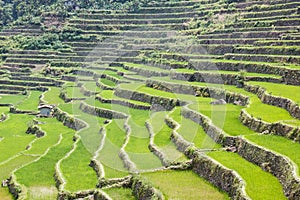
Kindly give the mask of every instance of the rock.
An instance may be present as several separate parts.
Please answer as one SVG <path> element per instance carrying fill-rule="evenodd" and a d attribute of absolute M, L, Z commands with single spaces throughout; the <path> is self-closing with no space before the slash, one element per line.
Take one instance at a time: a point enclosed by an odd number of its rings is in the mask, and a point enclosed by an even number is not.
<path fill-rule="evenodd" d="M 269 134 L 269 130 L 263 130 L 265 131 L 261 132 L 262 135 L 266 135 Z"/>
<path fill-rule="evenodd" d="M 7 187 L 9 182 L 10 181 L 6 179 L 2 181 L 2 185 L 0 186 L 4 187 Z"/>
<path fill-rule="evenodd" d="M 233 104 L 236 105 L 242 106 L 242 103 L 239 99 L 238 101 L 234 101 Z"/>
<path fill-rule="evenodd" d="M 234 152 L 234 154 L 237 150 L 236 147 L 231 145 L 232 146 L 225 147 L 225 150 L 229 152 Z"/>
<path fill-rule="evenodd" d="M 106 120 L 105 119 L 104 124 L 109 124 L 110 122 L 110 120 Z"/>
<path fill-rule="evenodd" d="M 220 99 L 215 101 L 210 102 L 211 105 L 223 105 L 227 104 L 225 100 L 224 99 Z"/>

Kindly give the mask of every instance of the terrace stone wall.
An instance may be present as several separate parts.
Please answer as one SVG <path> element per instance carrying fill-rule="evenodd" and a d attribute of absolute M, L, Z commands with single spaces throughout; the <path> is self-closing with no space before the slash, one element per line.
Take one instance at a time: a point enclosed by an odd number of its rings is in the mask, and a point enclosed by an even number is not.
<path fill-rule="evenodd" d="M 19 184 L 16 179 L 15 175 L 11 175 L 9 179 L 8 178 L 9 183 L 8 181 L 8 187 L 9 191 L 15 199 L 25 199 L 27 198 L 26 189 L 26 188 Z"/>
<path fill-rule="evenodd" d="M 241 199 L 239 200 L 247 199 L 251 199 L 247 195 L 245 191 L 245 185 L 244 181 L 240 178 L 238 174 L 218 163 L 212 159 L 201 152 L 200 153 L 194 144 L 187 141 L 179 134 L 178 134 L 176 130 L 180 125 L 169 117 L 165 121 L 169 127 L 173 129 L 171 137 L 172 142 L 176 145 L 177 149 L 185 154 L 187 157 L 192 158 L 192 170 L 200 176 L 204 178 L 217 187 L 222 190 L 228 193 L 232 199 Z"/>
<path fill-rule="evenodd" d="M 147 103 L 152 104 L 151 109 L 156 109 L 156 110 L 160 109 L 161 110 L 165 109 L 167 110 L 171 110 L 176 106 L 182 105 L 185 104 L 185 103 L 178 100 L 178 99 L 162 97 L 158 96 L 151 95 L 144 93 L 141 92 L 128 90 L 117 88 L 114 93 L 115 95 L 120 97 L 123 98 L 130 99 Z"/>
<path fill-rule="evenodd" d="M 231 137 L 226 134 L 223 130 L 217 127 L 213 124 L 209 118 L 199 113 L 184 107 L 181 111 L 181 115 L 188 119 L 189 119 L 202 126 L 207 135 L 209 135 L 216 143 L 221 144 L 224 146 L 235 146 L 235 141 L 234 137 Z"/>
<path fill-rule="evenodd" d="M 295 127 L 285 124 L 279 122 L 275 123 L 269 123 L 258 119 L 250 115 L 246 110 L 242 110 L 239 118 L 242 123 L 246 126 L 255 131 L 258 132 L 265 134 L 274 134 L 282 136 L 287 138 L 292 139 L 295 141 L 300 142 L 300 129 L 299 127 Z"/>
<path fill-rule="evenodd" d="M 98 100 L 103 103 L 108 103 L 117 104 L 131 108 L 142 110 L 150 110 L 151 106 L 149 105 L 150 106 L 144 105 L 139 105 L 132 103 L 128 101 L 122 100 L 110 99 L 112 100 L 103 98 L 100 96 L 96 96 L 95 99 Z"/>
<path fill-rule="evenodd" d="M 63 91 L 61 93 L 60 91 L 59 97 L 67 103 L 72 101 L 75 100 L 84 100 L 87 98 L 81 97 L 68 97 L 67 92 Z"/>
<path fill-rule="evenodd" d="M 210 120 L 201 114 L 191 110 L 184 108 L 182 110 L 182 115 L 187 118 L 188 118 L 201 125 L 209 136 L 218 143 L 222 144 L 224 146 L 234 146 L 236 149 L 238 154 L 247 160 L 263 168 L 262 169 L 271 173 L 280 181 L 282 185 L 284 190 L 285 196 L 292 200 L 300 198 L 300 182 L 299 178 L 296 174 L 296 169 L 292 163 L 285 157 L 277 154 L 264 148 L 252 143 L 244 138 L 238 137 L 227 136 L 223 131 L 214 126 Z"/>
<path fill-rule="evenodd" d="M 75 130 L 79 130 L 87 126 L 86 125 L 83 121 L 82 121 L 75 118 L 69 115 L 68 113 L 64 112 L 58 108 L 54 108 L 53 116 L 56 117 L 57 120 L 63 122 L 64 125 Z"/>
<path fill-rule="evenodd" d="M 82 111 L 87 113 L 93 115 L 105 118 L 112 119 L 124 119 L 128 117 L 128 116 L 123 113 L 115 111 L 102 108 L 98 108 L 98 107 L 91 106 L 83 102 L 80 103 L 80 108 Z"/>
<path fill-rule="evenodd" d="M 35 125 L 28 127 L 28 129 L 26 131 L 27 134 L 31 134 L 36 135 L 37 138 L 42 137 L 46 134 L 39 126 Z"/>
<path fill-rule="evenodd" d="M 186 85 L 174 83 L 168 83 L 160 81 L 148 80 L 146 82 L 146 86 L 148 87 L 152 87 L 152 88 L 164 91 L 169 92 L 184 94 L 196 95 L 204 97 L 209 97 L 217 99 L 225 98 L 226 103 L 232 103 L 235 101 L 240 101 L 242 106 L 243 105 L 247 105 L 249 101 L 249 97 L 236 93 L 229 92 L 221 88 L 215 88 L 211 87 L 211 88 L 203 86 L 196 86 Z"/>
<path fill-rule="evenodd" d="M 193 171 L 199 175 L 200 176 L 204 178 L 217 187 L 228 193 L 231 198 L 233 199 L 246 200 L 250 200 L 250 198 L 246 195 L 245 188 L 245 184 L 243 180 L 234 172 L 231 170 L 226 168 L 220 164 L 214 161 L 210 158 L 206 156 L 199 153 L 197 153 L 193 156 L 195 156 L 193 160 Z"/>
<path fill-rule="evenodd" d="M 192 82 L 198 82 L 213 83 L 218 84 L 235 85 L 237 84 L 236 77 L 236 75 L 231 74 L 227 74 L 209 73 L 204 73 L 196 72 L 194 73 L 172 73 L 171 76 L 172 79 L 187 81 Z"/>
<path fill-rule="evenodd" d="M 150 199 L 161 200 L 165 199 L 162 193 L 157 189 L 152 186 L 145 180 L 138 176 L 134 177 L 133 176 L 132 185 L 132 190 L 135 197 L 139 200 L 146 200 Z"/>
<path fill-rule="evenodd" d="M 63 191 L 59 192 L 57 200 L 58 199 L 65 199 L 69 200 L 84 199 L 88 198 L 92 196 L 94 200 L 111 200 L 111 199 L 107 194 L 100 190 L 87 190 L 85 191 L 81 191 L 74 193 L 69 192 L 67 191 Z"/>
<path fill-rule="evenodd" d="M 256 94 L 260 99 L 263 103 L 275 106 L 282 108 L 286 110 L 294 117 L 298 119 L 300 119 L 300 108 L 298 104 L 291 100 L 287 98 L 276 96 L 274 96 L 270 94 L 268 94 L 265 88 L 258 86 L 249 85 L 245 85 L 244 89 L 249 92 Z"/>
<path fill-rule="evenodd" d="M 280 155 L 275 154 L 271 151 L 264 149 L 264 148 L 251 143 L 245 139 L 239 137 L 236 141 L 237 153 L 247 160 L 259 166 L 264 170 L 271 173 L 278 178 L 281 183 L 283 187 L 284 193 L 287 198 L 291 200 L 300 199 L 300 182 L 299 178 L 296 174 L 296 167 L 286 158 Z"/>
<path fill-rule="evenodd" d="M 162 165 L 167 166 L 171 165 L 170 164 L 170 161 L 166 159 L 165 155 L 164 154 L 154 142 L 154 138 L 155 134 L 151 125 L 149 122 L 146 122 L 145 125 L 149 133 L 150 137 L 150 141 L 148 147 L 150 151 L 158 157 L 161 161 Z"/>

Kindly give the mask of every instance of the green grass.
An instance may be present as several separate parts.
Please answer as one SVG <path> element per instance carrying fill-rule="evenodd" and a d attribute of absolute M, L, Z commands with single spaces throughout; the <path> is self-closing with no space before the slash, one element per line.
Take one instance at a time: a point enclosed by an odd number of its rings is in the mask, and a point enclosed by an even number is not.
<path fill-rule="evenodd" d="M 85 96 L 80 92 L 80 88 L 78 87 L 67 87 L 66 90 L 68 99 L 69 98 L 86 98 L 86 96 Z"/>
<path fill-rule="evenodd" d="M 102 90 L 98 87 L 94 81 L 85 81 L 87 82 L 83 82 L 83 85 L 87 90 L 95 92 L 101 92 Z"/>
<path fill-rule="evenodd" d="M 17 157 L 16 157 L 8 162 L 0 165 L 0 179 L 3 180 L 8 178 L 12 172 L 14 170 L 21 167 L 22 166 L 35 160 L 38 157 L 32 156 L 21 155 Z M 13 198 L 11 194 L 9 192 L 7 188 L 0 187 L 0 199 L 3 200 L 12 200 Z"/>
<path fill-rule="evenodd" d="M 172 129 L 168 127 L 164 121 L 166 113 L 164 112 L 159 112 L 154 114 L 153 114 L 151 118 L 151 124 L 153 128 L 153 130 L 155 134 L 154 138 L 154 142 L 157 146 L 161 147 L 166 146 L 171 143 L 170 138 L 170 134 L 171 136 Z"/>
<path fill-rule="evenodd" d="M 30 92 L 26 99 L 24 99 L 21 103 L 17 105 L 17 108 L 21 110 L 30 110 L 37 111 L 38 109 L 39 102 L 39 98 L 42 93 L 43 92 L 37 91 L 30 91 Z"/>
<path fill-rule="evenodd" d="M 118 79 L 122 79 L 122 76 L 118 75 L 117 72 L 108 70 L 106 70 L 105 69 L 104 74 L 114 77 Z"/>
<path fill-rule="evenodd" d="M 300 120 L 296 119 L 291 116 L 287 110 L 278 107 L 265 104 L 262 103 L 258 98 L 259 97 L 252 97 L 251 99 L 251 103 L 250 107 L 246 109 L 248 113 L 254 116 L 254 117 L 262 119 L 264 121 L 272 123 L 277 122 L 281 122 L 292 125 L 296 126 L 300 126 Z"/>
<path fill-rule="evenodd" d="M 272 83 L 262 82 L 247 82 L 251 85 L 258 85 L 266 89 L 268 93 L 269 93 L 276 96 L 288 98 L 292 100 L 297 103 L 300 103 L 300 90 L 299 86 L 295 86 L 289 85 Z"/>
<path fill-rule="evenodd" d="M 111 188 L 109 189 L 105 189 L 104 192 L 105 192 L 113 199 L 135 200 L 135 198 L 132 194 L 132 193 L 131 189 L 127 188 Z"/>
<path fill-rule="evenodd" d="M 121 98 L 115 95 L 114 96 L 114 91 L 112 90 L 103 90 L 102 92 L 101 90 L 100 96 L 103 98 L 111 100 L 120 100 L 128 102 L 134 104 L 139 105 L 150 106 L 150 104 L 148 103 L 143 102 L 134 100 Z"/>
<path fill-rule="evenodd" d="M 197 100 L 198 100 L 197 104 L 193 104 L 188 107 L 192 109 L 200 112 L 205 115 L 209 117 L 216 126 L 222 129 L 227 133 L 234 136 L 241 135 L 247 135 L 255 133 L 255 132 L 251 130 L 242 124 L 239 120 L 239 118 L 240 112 L 243 107 L 230 104 L 222 105 L 211 105 L 210 102 L 215 100 L 210 98 L 206 98 L 198 97 Z"/>
<path fill-rule="evenodd" d="M 104 142 L 104 146 L 103 147 L 99 153 L 99 155 L 97 158 L 97 160 L 101 162 L 104 166 L 105 177 L 108 178 L 118 178 L 126 176 L 128 173 L 126 169 L 124 168 L 124 164 L 123 162 L 118 155 L 120 148 L 121 147 L 117 146 L 108 139 L 108 137 L 106 137 Z"/>
<path fill-rule="evenodd" d="M 154 134 L 155 132 L 154 140 L 154 144 L 156 144 L 164 154 L 168 160 L 173 161 L 183 161 L 187 160 L 187 159 L 184 154 L 178 151 L 176 147 L 170 139 L 171 134 L 172 130 L 164 121 L 166 113 L 164 112 L 156 112 L 158 113 L 154 113 L 151 117 L 151 121 L 150 122 L 153 128 Z"/>
<path fill-rule="evenodd" d="M 58 131 L 51 131 L 51 132 L 49 135 L 47 131 L 46 134 L 46 135 L 42 137 L 37 139 L 33 144 L 32 147 L 25 153 L 32 154 L 36 154 L 40 155 L 44 153 L 47 149 L 49 147 L 55 145 L 58 141 L 60 136 L 60 132 Z M 43 126 L 50 128 L 52 124 L 54 126 L 58 125 L 57 124 L 57 121 L 56 121 L 51 118 L 40 118 L 36 119 L 40 122 L 45 123 L 46 124 L 42 124 L 41 127 L 45 127 Z"/>
<path fill-rule="evenodd" d="M 103 166 L 105 173 L 105 178 L 119 178 L 127 176 L 129 173 L 123 168 L 117 169 L 113 168 L 114 166 L 109 167 L 105 165 L 103 165 Z"/>
<path fill-rule="evenodd" d="M 203 70 L 203 71 L 188 69 L 184 68 L 181 68 L 174 70 L 179 73 L 191 73 L 191 74 L 196 72 L 201 73 L 221 74 L 219 75 L 223 74 L 230 75 L 228 74 L 235 75 L 239 75 L 240 72 L 238 71 L 233 71 L 215 70 Z M 269 77 L 276 78 L 280 78 L 282 77 L 274 74 L 270 74 L 254 73 L 246 72 L 245 75 L 247 77 Z"/>
<path fill-rule="evenodd" d="M 23 101 L 27 96 L 23 95 L 6 95 L 2 94 L 4 95 L 0 95 L 0 103 L 7 104 L 11 104 L 16 105 Z"/>
<path fill-rule="evenodd" d="M 112 99 L 113 95 L 113 92 L 115 91 L 111 90 L 102 90 L 100 94 L 101 97 L 107 99 Z"/>
<path fill-rule="evenodd" d="M 56 134 L 56 131 L 63 136 L 61 142 L 54 146 L 52 146 L 47 154 L 37 161 L 30 164 L 18 170 L 15 174 L 19 182 L 29 188 L 34 187 L 46 187 L 44 188 L 51 191 L 51 188 L 55 187 L 55 182 L 53 176 L 55 169 L 55 165 L 61 158 L 65 156 L 66 153 L 70 151 L 73 143 L 72 139 L 74 131 L 64 126 L 53 118 L 52 123 L 48 123 L 41 125 L 42 129 L 48 133 L 46 134 Z M 32 190 L 29 190 L 29 194 L 33 192 Z M 35 190 L 33 191 L 40 192 L 39 190 Z M 53 129 L 53 127 L 54 126 L 57 128 Z M 37 194 L 38 196 L 43 194 Z M 33 193 L 29 195 L 34 195 Z"/>
<path fill-rule="evenodd" d="M 79 141 L 75 150 L 69 157 L 62 161 L 61 166 L 61 170 L 67 183 L 65 188 L 69 191 L 73 191 L 75 192 L 81 190 L 94 189 L 97 183 L 97 177 L 95 172 L 89 165 L 92 156 L 87 150 L 84 146 L 81 141 Z"/>
<path fill-rule="evenodd" d="M 114 119 L 110 124 L 106 126 L 107 137 L 111 142 L 112 144 L 116 145 L 116 146 L 121 148 L 122 144 L 123 145 L 125 137 L 126 134 L 124 128 L 123 130 L 124 123 L 125 121 L 121 119 Z"/>
<path fill-rule="evenodd" d="M 101 136 L 99 133 L 100 127 L 103 126 L 103 122 L 106 120 L 104 118 L 96 117 L 98 116 L 93 116 L 83 112 L 79 109 L 79 102 L 75 103 L 61 104 L 59 107 L 64 111 L 72 115 L 88 124 L 88 127 L 84 129 L 79 131 L 78 134 L 81 136 L 82 142 L 86 149 L 92 154 L 94 154 L 97 150 L 99 146 L 101 138 Z"/>
<path fill-rule="evenodd" d="M 25 150 L 26 146 L 32 141 L 35 139 L 35 136 L 26 134 L 27 127 L 27 123 L 31 122 L 33 118 L 33 116 L 25 115 L 20 115 L 10 114 L 8 119 L 0 124 L 0 137 L 4 139 L 0 142 L 0 153 L 1 151 L 0 163 L 12 157 Z"/>
<path fill-rule="evenodd" d="M 131 67 L 137 69 L 150 71 L 157 72 L 162 72 L 167 73 L 171 72 L 169 70 L 165 70 L 158 67 L 154 67 L 147 65 L 140 64 L 130 63 L 124 63 L 125 66 Z M 129 70 L 130 72 L 130 69 Z"/>
<path fill-rule="evenodd" d="M 48 91 L 44 93 L 44 100 L 49 104 L 56 104 L 56 105 L 64 103 L 64 102 L 59 96 L 61 89 L 62 88 L 53 87 L 49 87 L 49 90 Z"/>
<path fill-rule="evenodd" d="M 107 86 L 114 87 L 116 86 L 116 83 L 110 80 L 103 78 L 102 77 L 99 81 L 103 84 Z"/>
<path fill-rule="evenodd" d="M 143 176 L 155 187 L 160 190 L 167 199 L 190 200 L 198 199 L 213 200 L 229 200 L 230 198 L 225 193 L 221 192 L 205 180 L 200 177 L 192 171 L 175 171 L 167 170 L 165 171 L 161 171 L 150 173 L 144 173 Z"/>
<path fill-rule="evenodd" d="M 244 137 L 255 143 L 261 146 L 262 146 L 286 156 L 292 160 L 297 166 L 297 170 L 298 176 L 300 173 L 300 159 L 299 155 L 300 147 L 299 143 L 296 143 L 286 138 L 280 136 L 272 135 L 249 135 Z"/>
<path fill-rule="evenodd" d="M 277 179 L 269 173 L 265 172 L 259 167 L 241 158 L 238 154 L 226 152 L 218 151 L 216 152 L 212 152 L 208 153 L 208 155 L 222 164 L 227 167 L 237 172 L 242 178 L 246 183 L 246 192 L 250 197 L 251 199 L 256 200 L 262 200 L 260 199 L 269 200 L 273 200 L 286 199 L 282 191 L 282 187 Z"/>
<path fill-rule="evenodd" d="M 181 109 L 182 108 L 178 107 L 171 113 L 170 117 L 178 123 L 180 124 L 180 128 L 177 131 L 184 139 L 190 142 L 193 142 L 196 147 L 202 149 L 211 149 L 220 148 L 221 146 L 213 141 L 204 131 L 202 127 L 194 122 L 181 116 L 180 113 Z"/>

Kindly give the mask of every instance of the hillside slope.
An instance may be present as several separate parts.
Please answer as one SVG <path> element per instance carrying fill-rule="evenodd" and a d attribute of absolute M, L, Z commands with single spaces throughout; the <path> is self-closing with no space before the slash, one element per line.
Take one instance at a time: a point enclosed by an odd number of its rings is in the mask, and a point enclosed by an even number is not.
<path fill-rule="evenodd" d="M 103 2 L 93 6 L 77 0 L 74 4 L 62 3 L 70 9 L 62 9 L 61 1 L 53 1 L 29 15 L 39 20 L 22 20 L 26 15 L 15 17 L 15 23 L 7 22 L 0 33 L 1 66 L 0 71 L 0 102 L 1 108 L 0 139 L 0 176 L 9 186 L 0 188 L 1 199 L 204 199 L 300 199 L 299 159 L 300 123 L 299 93 L 300 77 L 300 3 L 296 0 L 249 1 L 211 0 L 183 1 L 126 1 Z M 39 105 L 53 105 L 52 118 L 39 117 Z"/>

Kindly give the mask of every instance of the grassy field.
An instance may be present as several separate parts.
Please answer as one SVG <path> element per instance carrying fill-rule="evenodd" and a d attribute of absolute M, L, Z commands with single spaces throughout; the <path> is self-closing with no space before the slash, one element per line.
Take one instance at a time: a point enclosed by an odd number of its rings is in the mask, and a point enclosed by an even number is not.
<path fill-rule="evenodd" d="M 0 95 L 0 103 L 7 104 L 9 103 L 10 104 L 16 105 L 23 101 L 26 97 L 25 95 Z"/>
<path fill-rule="evenodd" d="M 146 173 L 142 175 L 164 194 L 167 199 L 201 199 L 214 200 L 218 199 L 221 200 L 230 199 L 227 195 L 219 191 L 206 181 L 191 171 L 173 171 L 170 170 L 166 171 L 161 171 L 150 173 Z"/>
<path fill-rule="evenodd" d="M 249 82 L 250 85 L 258 85 L 266 89 L 268 93 L 269 93 L 276 96 L 288 98 L 292 100 L 297 103 L 300 103 L 300 95 L 299 90 L 300 90 L 298 86 L 286 85 L 282 84 L 278 84 L 263 82 Z"/>
<path fill-rule="evenodd" d="M 38 109 L 40 94 L 41 96 L 42 92 L 36 91 L 31 91 L 28 95 L 26 99 L 20 103 L 18 104 L 17 108 L 21 110 L 30 110 L 37 111 Z"/>
<path fill-rule="evenodd" d="M 54 87 L 50 87 L 48 91 L 44 93 L 44 100 L 49 104 L 54 104 L 56 105 L 64 103 L 64 102 L 59 96 L 61 89 L 61 88 Z"/>
<path fill-rule="evenodd" d="M 299 9 L 300 3 L 293 1 L 264 2 L 252 0 L 242 1 L 217 0 L 196 2 L 181 1 L 131 1 L 103 2 L 99 4 L 90 4 L 79 1 L 74 5 L 65 5 L 60 1 L 48 1 L 41 5 L 30 2 L 2 1 L 4 14 L 0 19 L 0 182 L 15 174 L 17 182 L 26 189 L 20 192 L 27 195 L 26 200 L 73 199 L 76 193 L 79 199 L 91 199 L 93 191 L 102 190 L 112 199 L 137 199 L 130 185 L 123 186 L 122 178 L 136 175 L 146 180 L 147 186 L 142 185 L 138 189 L 148 189 L 148 184 L 161 192 L 166 200 L 183 200 L 190 199 L 221 200 L 236 199 L 218 188 L 217 180 L 209 181 L 193 172 L 195 157 L 187 158 L 184 154 L 196 152 L 220 163 L 220 167 L 234 172 L 243 180 L 246 194 L 253 200 L 278 200 L 298 197 L 291 196 L 300 192 L 300 186 L 294 184 L 291 192 L 284 181 L 280 182 L 276 177 L 287 177 L 287 172 L 272 166 L 272 174 L 244 158 L 253 157 L 251 149 L 242 156 L 236 153 L 225 151 L 228 140 L 225 138 L 217 143 L 210 137 L 212 129 L 206 128 L 215 125 L 227 136 L 240 137 L 265 150 L 285 158 L 295 166 L 294 178 L 300 178 L 300 145 L 298 139 L 292 140 L 287 136 L 269 135 L 255 132 L 240 121 L 241 111 L 246 111 L 252 117 L 268 123 L 280 123 L 300 128 L 300 120 L 294 117 L 281 105 L 269 105 L 264 103 L 254 94 L 236 86 L 239 76 L 244 75 L 246 84 L 264 87 L 268 94 L 291 99 L 296 105 L 300 103 Z M 67 114 L 46 118 L 40 117 L 38 107 L 40 103 L 52 104 Z M 211 91 L 226 95 L 218 97 L 229 101 L 224 105 L 212 105 L 213 97 Z M 249 100 L 245 106 L 234 105 L 229 97 L 241 95 Z M 0 200 L 14 200 L 7 187 L 0 187 Z M 35 125 L 46 133 L 41 137 L 27 133 L 28 127 Z M 192 145 L 192 149 L 183 149 L 176 137 L 177 134 Z M 97 114 L 81 108 L 81 103 L 96 107 Z M 198 94 L 199 87 L 205 87 L 209 89 L 203 97 Z M 84 124 L 80 130 L 71 129 L 73 122 Z M 116 119 L 115 112 L 125 114 L 123 119 Z M 13 106 L 19 111 L 30 111 L 23 114 L 13 113 Z M 193 114 L 208 118 L 200 122 Z M 54 174 L 60 177 L 62 184 L 57 184 Z M 190 116 L 182 111 L 186 109 L 194 111 Z M 55 14 L 60 7 L 65 8 L 63 13 Z M 265 154 L 258 158 L 266 163 Z M 79 193 L 83 191 L 91 191 L 89 195 Z M 199 75 L 208 82 L 200 82 Z M 69 197 L 59 196 L 71 192 Z M 157 82 L 150 86 L 151 79 Z M 132 92 L 135 100 L 129 99 Z M 169 120 L 177 123 L 173 127 Z M 143 191 L 135 191 L 141 196 Z M 181 167 L 185 169 L 172 170 Z M 188 169 L 183 167 L 191 165 Z"/>
<path fill-rule="evenodd" d="M 259 167 L 253 164 L 246 161 L 236 154 L 232 153 L 224 152 L 215 152 L 211 152 L 207 154 L 225 166 L 236 171 L 242 178 L 246 183 L 246 191 L 249 196 L 253 199 L 286 199 L 283 193 L 282 188 L 279 182 L 275 177 L 268 173 L 264 171 Z"/>

